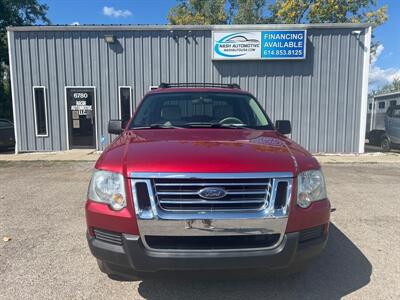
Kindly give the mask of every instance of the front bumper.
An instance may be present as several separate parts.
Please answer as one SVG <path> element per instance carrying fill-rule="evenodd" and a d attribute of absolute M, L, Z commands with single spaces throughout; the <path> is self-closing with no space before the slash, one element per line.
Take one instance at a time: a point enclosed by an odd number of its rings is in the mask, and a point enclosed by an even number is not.
<path fill-rule="evenodd" d="M 277 248 L 271 249 L 219 252 L 192 252 L 152 251 L 144 246 L 139 236 L 124 234 L 122 235 L 123 245 L 114 245 L 99 240 L 94 237 L 87 235 L 89 246 L 93 255 L 104 263 L 109 273 L 124 275 L 136 275 L 139 273 L 144 273 L 168 270 L 213 270 L 236 269 L 265 269 L 269 270 L 288 269 L 292 266 L 310 259 L 318 255 L 324 248 L 326 244 L 328 235 L 325 229 L 324 233 L 318 238 L 305 241 L 301 241 L 301 232 L 286 233 L 282 241 Z"/>

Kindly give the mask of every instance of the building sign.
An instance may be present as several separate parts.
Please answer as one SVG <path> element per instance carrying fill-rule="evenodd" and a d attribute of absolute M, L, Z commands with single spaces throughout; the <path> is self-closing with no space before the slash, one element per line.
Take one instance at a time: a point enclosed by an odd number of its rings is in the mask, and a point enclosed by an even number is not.
<path fill-rule="evenodd" d="M 267 30 L 265 31 L 227 32 L 214 31 L 212 34 L 213 45 L 212 52 L 212 60 L 266 60 L 279 59 L 283 60 L 288 59 L 305 59 L 306 53 L 306 30 Z"/>
<path fill-rule="evenodd" d="M 78 111 L 78 115 L 87 115 L 89 114 L 87 113 L 92 111 L 92 105 L 87 105 L 85 100 L 77 100 L 75 105 L 71 105 L 70 109 L 74 112 L 74 111 Z"/>

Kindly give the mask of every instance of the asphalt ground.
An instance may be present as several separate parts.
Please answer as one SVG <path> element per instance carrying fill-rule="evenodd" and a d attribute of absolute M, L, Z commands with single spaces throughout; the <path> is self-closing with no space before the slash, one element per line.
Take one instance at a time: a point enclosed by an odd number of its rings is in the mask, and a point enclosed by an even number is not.
<path fill-rule="evenodd" d="M 330 238 L 326 249 L 304 272 L 284 277 L 263 276 L 257 277 L 237 271 L 238 279 L 231 273 L 228 280 L 223 274 L 220 278 L 207 279 L 206 275 L 201 278 L 178 278 L 172 273 L 168 278 L 129 282 L 114 281 L 99 271 L 95 260 L 91 255 L 86 243 L 84 209 L 85 196 L 93 162 L 0 162 L 0 299 L 74 299 L 78 298 L 103 299 L 303 299 L 400 299 L 400 265 L 400 164 L 324 164 L 323 168 L 327 177 L 328 193 L 335 211 L 332 215 Z"/>

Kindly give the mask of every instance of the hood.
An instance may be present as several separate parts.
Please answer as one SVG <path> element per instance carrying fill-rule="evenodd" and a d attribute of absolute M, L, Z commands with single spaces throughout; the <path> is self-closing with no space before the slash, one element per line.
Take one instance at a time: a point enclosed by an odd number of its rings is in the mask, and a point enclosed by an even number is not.
<path fill-rule="evenodd" d="M 194 128 L 192 129 L 151 129 L 126 131 L 106 149 L 96 164 L 96 168 L 124 173 L 127 177 L 132 172 L 174 172 L 197 173 L 264 172 L 291 172 L 294 176 L 301 170 L 319 168 L 317 161 L 304 149 L 292 141 L 272 131 L 263 131 L 247 129 L 226 129 Z"/>

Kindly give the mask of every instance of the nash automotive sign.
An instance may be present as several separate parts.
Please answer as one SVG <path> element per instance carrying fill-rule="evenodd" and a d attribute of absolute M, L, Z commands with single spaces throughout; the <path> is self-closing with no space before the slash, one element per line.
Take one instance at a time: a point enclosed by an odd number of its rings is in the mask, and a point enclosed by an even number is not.
<path fill-rule="evenodd" d="M 269 30 L 265 31 L 254 31 L 226 32 L 214 31 L 212 34 L 213 43 L 212 54 L 212 59 L 217 60 L 257 60 L 280 59 L 304 59 L 306 55 L 306 30 Z"/>

